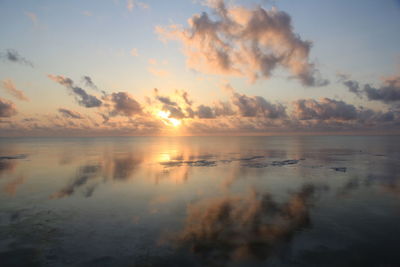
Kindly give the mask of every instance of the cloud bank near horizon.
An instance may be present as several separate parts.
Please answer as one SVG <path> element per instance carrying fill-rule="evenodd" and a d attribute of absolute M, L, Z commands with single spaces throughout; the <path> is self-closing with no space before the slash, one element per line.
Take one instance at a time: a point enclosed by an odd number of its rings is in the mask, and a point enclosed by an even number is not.
<path fill-rule="evenodd" d="M 188 91 L 178 90 L 170 95 L 163 95 L 160 89 L 153 89 L 143 102 L 126 92 L 115 92 L 98 95 L 88 94 L 85 89 L 75 85 L 72 79 L 59 75 L 48 75 L 49 79 L 53 80 L 66 88 L 79 106 L 96 112 L 89 115 L 61 107 L 55 113 L 37 118 L 27 117 L 11 120 L 18 113 L 16 105 L 11 101 L 0 98 L 0 117 L 9 119 L 0 124 L 2 131 L 11 135 L 38 134 L 45 133 L 49 134 L 106 135 L 149 135 L 178 134 L 186 135 L 254 133 L 284 132 L 335 131 L 364 131 L 384 129 L 397 131 L 400 127 L 400 110 L 391 108 L 386 111 L 379 111 L 347 103 L 345 101 L 328 98 L 314 99 L 308 98 L 295 100 L 289 103 L 273 102 L 261 96 L 253 96 L 238 92 L 228 84 L 224 86 L 230 88 L 226 93 L 226 100 L 216 100 L 211 104 L 199 103 L 191 97 Z M 179 127 L 175 127 L 170 123 L 172 119 L 180 121 Z M 165 116 L 160 116 L 160 112 L 164 112 Z M 91 83 L 85 85 L 91 88 Z"/>

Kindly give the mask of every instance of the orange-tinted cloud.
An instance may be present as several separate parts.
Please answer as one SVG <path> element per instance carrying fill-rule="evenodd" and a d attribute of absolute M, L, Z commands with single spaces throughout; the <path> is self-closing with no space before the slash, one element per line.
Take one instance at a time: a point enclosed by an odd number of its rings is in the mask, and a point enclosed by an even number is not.
<path fill-rule="evenodd" d="M 229 6 L 220 0 L 209 2 L 214 11 L 216 17 L 215 21 L 207 12 L 193 15 L 188 21 L 190 27 L 184 28 L 179 25 L 171 25 L 167 27 L 156 26 L 156 32 L 165 40 L 177 40 L 181 42 L 187 59 L 187 64 L 190 68 L 207 73 L 232 75 L 246 77 L 253 81 L 262 78 L 267 79 L 271 77 L 275 68 L 282 67 L 287 70 L 305 86 L 322 86 L 327 84 L 328 80 L 323 80 L 318 77 L 318 72 L 313 63 L 310 62 L 309 57 L 312 42 L 302 40 L 298 34 L 294 33 L 291 18 L 288 14 L 275 8 L 267 10 L 259 6 L 253 9 L 239 6 Z"/>
<path fill-rule="evenodd" d="M 2 98 L 0 98 L 0 117 L 11 117 L 17 114 L 17 110 L 15 104 L 10 101 L 6 100 Z"/>
<path fill-rule="evenodd" d="M 23 91 L 17 89 L 14 83 L 11 79 L 6 79 L 1 82 L 2 87 L 4 88 L 7 93 L 16 98 L 19 100 L 25 101 L 29 101 L 29 98 L 25 95 Z"/>

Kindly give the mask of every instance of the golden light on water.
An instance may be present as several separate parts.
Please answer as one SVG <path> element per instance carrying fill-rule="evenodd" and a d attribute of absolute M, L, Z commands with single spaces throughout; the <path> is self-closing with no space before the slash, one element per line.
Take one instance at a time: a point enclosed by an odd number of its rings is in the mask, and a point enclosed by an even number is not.
<path fill-rule="evenodd" d="M 160 110 L 157 115 L 162 119 L 165 124 L 170 126 L 177 127 L 181 125 L 181 121 L 177 119 L 168 117 L 170 116 L 170 112 L 168 111 L 164 111 Z"/>

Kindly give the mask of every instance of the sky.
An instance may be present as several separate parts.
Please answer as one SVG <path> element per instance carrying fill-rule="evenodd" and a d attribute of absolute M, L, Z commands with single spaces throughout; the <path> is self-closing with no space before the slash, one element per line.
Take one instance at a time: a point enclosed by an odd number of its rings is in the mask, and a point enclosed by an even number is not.
<path fill-rule="evenodd" d="M 398 29 L 400 22 L 400 0 L 341 0 L 331 1 L 309 0 L 253 0 L 172 0 L 168 1 L 142 0 L 27 1 L 0 0 L 0 129 L 0 136 L 66 136 L 161 135 L 234 135 L 307 134 L 399 134 L 400 128 L 400 36 Z"/>

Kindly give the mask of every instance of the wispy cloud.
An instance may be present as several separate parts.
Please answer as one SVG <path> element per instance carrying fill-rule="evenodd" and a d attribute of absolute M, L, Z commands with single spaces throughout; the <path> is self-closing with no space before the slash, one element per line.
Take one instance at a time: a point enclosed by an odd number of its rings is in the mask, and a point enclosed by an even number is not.
<path fill-rule="evenodd" d="M 368 100 L 375 101 L 379 101 L 388 104 L 400 103 L 400 75 L 396 75 L 384 78 L 383 83 L 379 86 L 375 86 L 368 84 L 360 85 L 360 82 L 354 80 L 348 79 L 343 79 L 342 82 L 344 86 L 348 88 L 349 92 L 353 93 L 360 97 L 365 96 Z M 347 76 L 343 78 L 348 78 Z"/>
<path fill-rule="evenodd" d="M 165 62 L 160 62 L 153 58 L 150 58 L 148 61 L 149 65 L 147 69 L 149 72 L 155 76 L 160 77 L 167 77 L 171 75 L 170 71 L 166 70 L 162 65 L 166 65 L 167 64 L 166 60 Z"/>
<path fill-rule="evenodd" d="M 132 48 L 130 51 L 130 55 L 134 57 L 140 56 L 139 55 L 137 48 Z"/>
<path fill-rule="evenodd" d="M 92 12 L 88 11 L 84 11 L 83 10 L 82 15 L 89 17 L 91 17 L 93 15 Z"/>
<path fill-rule="evenodd" d="M 143 9 L 147 9 L 151 7 L 147 4 L 146 3 L 135 0 L 127 0 L 126 2 L 126 6 L 129 11 L 131 12 L 135 7 L 139 7 Z"/>
<path fill-rule="evenodd" d="M 23 91 L 17 89 L 14 83 L 11 79 L 8 79 L 1 81 L 1 85 L 4 90 L 9 94 L 19 100 L 24 101 L 29 101 L 29 99 L 25 94 Z"/>
<path fill-rule="evenodd" d="M 59 108 L 58 111 L 60 113 L 65 117 L 67 118 L 76 119 L 81 119 L 84 117 L 78 112 L 63 108 Z"/>
<path fill-rule="evenodd" d="M 25 12 L 25 14 L 31 21 L 35 27 L 38 26 L 38 18 L 37 14 L 36 14 L 32 12 Z"/>
<path fill-rule="evenodd" d="M 69 78 L 63 76 L 57 75 L 53 75 L 49 74 L 48 77 L 52 80 L 64 86 L 72 92 L 75 96 L 77 101 L 80 105 L 88 108 L 99 107 L 102 105 L 102 101 L 97 98 L 96 96 L 88 94 L 85 90 L 79 87 L 74 85 L 73 81 Z"/>
<path fill-rule="evenodd" d="M 125 92 L 120 92 L 116 93 L 112 93 L 111 97 L 111 101 L 112 101 L 114 105 L 111 115 L 118 115 L 118 114 L 127 116 L 131 116 L 137 114 L 141 114 L 142 112 L 142 108 L 140 104 L 127 93 Z"/>
<path fill-rule="evenodd" d="M 3 52 L 0 52 L 0 59 L 11 62 L 23 64 L 28 66 L 33 67 L 33 63 L 20 55 L 16 50 L 12 49 L 8 49 Z"/>

